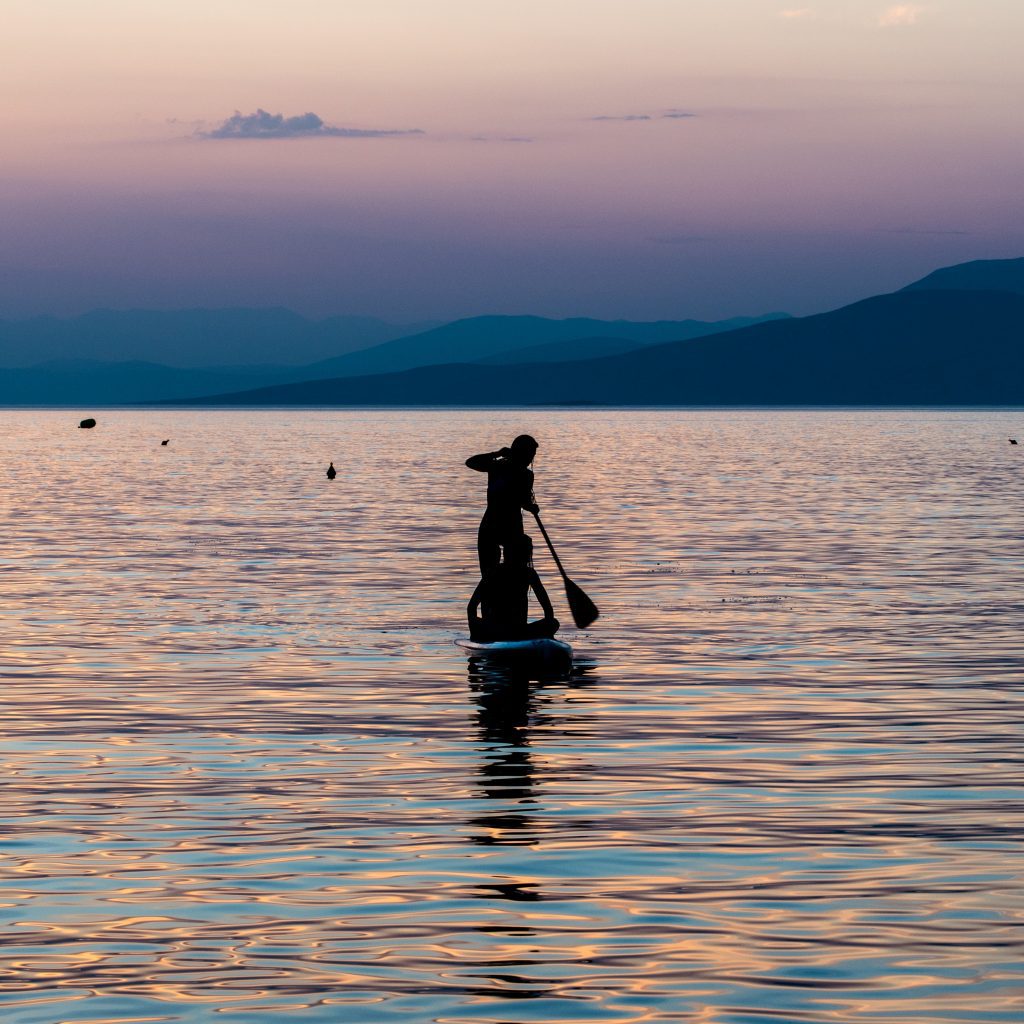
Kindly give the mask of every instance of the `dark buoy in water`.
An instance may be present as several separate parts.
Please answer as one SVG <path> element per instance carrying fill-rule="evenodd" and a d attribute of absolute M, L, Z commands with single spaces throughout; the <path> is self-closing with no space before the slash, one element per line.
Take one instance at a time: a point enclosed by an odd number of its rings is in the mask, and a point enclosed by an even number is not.
<path fill-rule="evenodd" d="M 1018 443 L 1017 439 L 1013 438 L 1009 438 L 1009 443 L 1012 445 L 1017 445 Z"/>
<path fill-rule="evenodd" d="M 80 429 L 90 429 L 96 426 L 96 420 L 92 418 L 87 418 L 80 421 L 79 426 Z"/>
<path fill-rule="evenodd" d="M 326 475 L 329 480 L 334 480 L 337 474 L 337 472 L 334 466 L 332 461 L 329 466 L 326 472 Z"/>
<path fill-rule="evenodd" d="M 164 439 L 166 440 L 161 441 L 161 446 L 167 446 L 169 443 L 169 439 Z"/>

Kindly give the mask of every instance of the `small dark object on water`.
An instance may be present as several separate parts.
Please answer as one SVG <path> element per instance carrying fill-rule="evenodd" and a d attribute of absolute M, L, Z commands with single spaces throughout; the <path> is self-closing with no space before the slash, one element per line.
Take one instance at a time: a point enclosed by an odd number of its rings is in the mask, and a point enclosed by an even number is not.
<path fill-rule="evenodd" d="M 1017 439 L 1013 438 L 1009 438 L 1009 443 L 1012 445 L 1017 445 L 1018 443 Z"/>
<path fill-rule="evenodd" d="M 87 418 L 80 421 L 79 426 L 80 429 L 90 429 L 96 426 L 96 420 L 92 418 Z"/>
<path fill-rule="evenodd" d="M 337 472 L 334 466 L 332 461 L 329 466 L 326 472 L 326 475 L 329 480 L 334 480 L 337 474 Z"/>
<path fill-rule="evenodd" d="M 167 446 L 169 443 L 169 439 L 166 439 L 161 442 L 161 446 Z"/>

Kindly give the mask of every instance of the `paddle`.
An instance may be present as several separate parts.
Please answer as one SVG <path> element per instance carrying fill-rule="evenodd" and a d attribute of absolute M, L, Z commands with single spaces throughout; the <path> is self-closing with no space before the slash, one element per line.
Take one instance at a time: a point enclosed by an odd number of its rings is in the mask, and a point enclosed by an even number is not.
<path fill-rule="evenodd" d="M 566 596 L 574 622 L 578 628 L 584 629 L 591 625 L 599 616 L 599 610 L 586 593 L 568 577 L 556 552 L 538 513 L 534 512 L 534 517 L 563 580 Z"/>

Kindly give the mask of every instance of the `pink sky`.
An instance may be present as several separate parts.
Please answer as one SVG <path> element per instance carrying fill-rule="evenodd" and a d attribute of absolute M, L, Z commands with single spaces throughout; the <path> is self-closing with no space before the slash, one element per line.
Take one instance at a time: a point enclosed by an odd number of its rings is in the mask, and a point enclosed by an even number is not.
<path fill-rule="evenodd" d="M 174 5 L 136 0 L 7 0 L 0 46 L 0 146 L 0 317 L 77 312 L 98 306 L 286 305 L 308 313 L 351 312 L 400 319 L 506 312 L 641 318 L 714 317 L 779 309 L 808 313 L 899 286 L 941 264 L 1024 254 L 1023 3 L 1005 0 L 895 4 L 848 0 L 802 4 L 709 0 L 488 0 L 179 0 Z M 289 118 L 313 112 L 325 127 L 286 122 L 259 137 L 216 137 L 236 110 L 235 132 L 254 133 L 258 108 Z"/>

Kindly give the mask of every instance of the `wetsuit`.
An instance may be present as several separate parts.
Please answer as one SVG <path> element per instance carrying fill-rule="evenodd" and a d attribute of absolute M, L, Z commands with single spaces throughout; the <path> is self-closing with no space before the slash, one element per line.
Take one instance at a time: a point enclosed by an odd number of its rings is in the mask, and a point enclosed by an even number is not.
<path fill-rule="evenodd" d="M 504 451 L 475 455 L 466 461 L 467 467 L 488 474 L 487 507 L 478 531 L 478 552 L 481 575 L 485 575 L 499 564 L 502 548 L 507 542 L 523 535 L 522 509 L 534 506 L 533 489 L 534 475 L 529 468 L 508 458 Z"/>

